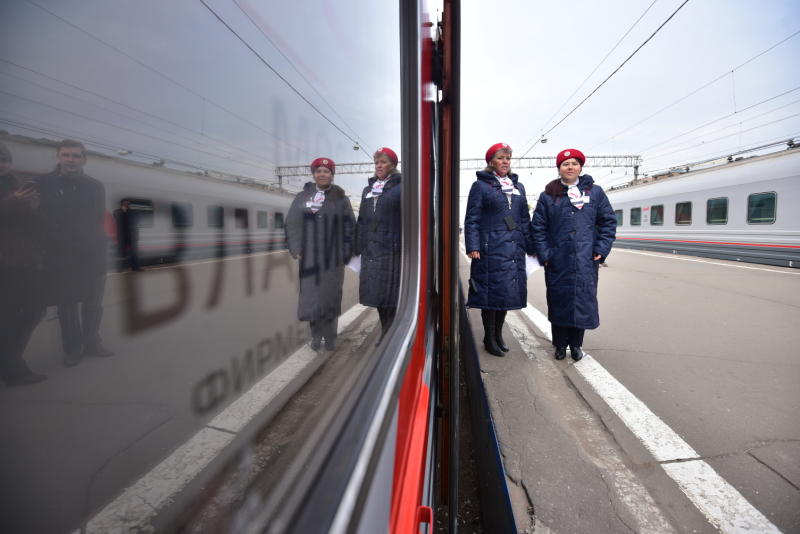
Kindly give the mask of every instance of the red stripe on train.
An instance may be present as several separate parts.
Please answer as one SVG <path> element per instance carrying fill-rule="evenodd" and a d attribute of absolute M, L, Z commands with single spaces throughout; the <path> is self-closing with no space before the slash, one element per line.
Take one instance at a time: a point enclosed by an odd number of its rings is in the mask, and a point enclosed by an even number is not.
<path fill-rule="evenodd" d="M 800 245 L 769 244 L 730 242 L 711 241 L 689 240 L 663 239 L 645 238 L 618 237 L 616 238 L 620 240 L 643 241 L 668 242 L 687 243 L 709 244 L 730 245 L 761 247 L 790 248 L 800 248 Z"/>
<path fill-rule="evenodd" d="M 420 280 L 420 290 L 417 317 L 416 335 L 411 348 L 410 360 L 398 396 L 398 417 L 389 523 L 389 532 L 393 534 L 418 533 L 420 523 L 420 508 L 422 504 L 429 425 L 429 414 L 430 390 L 424 379 L 426 356 L 426 319 L 428 311 L 428 288 L 432 283 L 428 265 L 429 230 L 430 216 L 428 202 L 422 201 L 420 208 Z M 433 44 L 431 38 L 423 38 L 421 56 L 420 119 L 421 123 L 420 140 L 420 173 L 419 182 L 423 200 L 432 190 L 429 160 L 432 156 L 430 148 L 433 141 L 430 104 L 426 100 L 426 92 L 431 83 Z"/>

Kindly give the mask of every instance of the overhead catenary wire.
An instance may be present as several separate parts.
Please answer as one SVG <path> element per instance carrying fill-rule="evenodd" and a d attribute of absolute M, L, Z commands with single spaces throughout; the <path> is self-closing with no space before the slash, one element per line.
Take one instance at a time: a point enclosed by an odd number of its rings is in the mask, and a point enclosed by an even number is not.
<path fill-rule="evenodd" d="M 106 126 L 137 135 L 156 140 L 188 150 L 203 154 L 203 155 L 235 162 L 239 164 L 255 168 L 261 171 L 271 171 L 270 168 L 240 160 L 233 160 L 232 158 L 211 153 L 206 150 L 198 148 L 160 137 L 154 135 L 148 132 L 143 132 L 103 120 L 91 117 L 50 104 L 2 90 L 0 90 L 0 94 L 8 96 L 40 106 L 73 116 L 81 119 L 91 121 Z"/>
<path fill-rule="evenodd" d="M 240 4 L 239 0 L 233 0 L 238 9 L 248 18 L 253 25 L 261 34 L 289 64 L 292 68 L 306 83 L 322 101 L 326 103 L 336 116 L 352 133 L 358 141 L 358 146 L 363 146 L 360 137 L 353 127 L 338 113 L 336 109 L 316 88 L 303 74 L 294 63 L 270 37 L 263 29 L 253 18 L 249 12 Z M 371 153 L 373 149 L 369 148 L 367 154 Z"/>
<path fill-rule="evenodd" d="M 27 123 L 13 120 L 5 117 L 0 117 L 0 124 L 6 124 L 15 128 L 62 139 L 67 138 L 81 139 L 82 143 L 91 148 L 98 148 L 113 153 L 125 147 L 110 144 L 92 136 L 66 128 L 60 127 L 55 128 L 33 124 L 37 120 L 23 116 Z M 228 173 L 169 158 L 146 152 L 139 151 L 135 154 L 151 160 L 153 164 L 159 162 L 170 165 L 174 168 L 180 170 L 188 169 L 195 173 L 205 175 L 209 173 L 243 178 L 251 179 L 256 183 L 263 185 L 278 185 L 278 181 L 239 175 L 234 173 Z"/>
<path fill-rule="evenodd" d="M 569 112 L 553 126 L 542 135 L 545 136 L 551 132 L 566 120 L 602 87 L 607 82 L 654 37 L 690 0 L 685 0 L 663 23 L 641 44 L 607 77 Z M 523 157 L 538 144 L 538 139 L 523 155 Z"/>
<path fill-rule="evenodd" d="M 710 86 L 730 75 L 737 70 L 743 67 L 779 46 L 787 41 L 800 34 L 800 30 L 798 30 L 784 38 L 735 67 L 724 72 L 671 103 L 665 106 L 637 122 L 621 130 L 602 142 L 597 144 L 593 148 L 601 146 L 613 140 L 662 113 Z"/>
<path fill-rule="evenodd" d="M 664 157 L 695 148 L 699 146 L 706 145 L 725 139 L 736 136 L 784 121 L 800 116 L 800 112 L 784 117 L 756 126 L 744 130 L 706 141 L 687 147 L 682 148 L 650 157 L 649 160 L 656 160 Z"/>
<path fill-rule="evenodd" d="M 800 137 L 800 132 L 796 132 L 790 135 L 785 135 L 776 137 L 772 137 L 768 140 L 763 140 L 753 143 L 746 148 L 742 148 L 726 150 L 715 150 L 715 156 L 703 156 L 703 159 L 681 164 L 657 168 L 653 170 L 647 169 L 645 174 L 653 175 L 679 167 L 691 167 L 720 160 L 724 158 L 756 151 L 768 149 L 783 145 Z"/>
<path fill-rule="evenodd" d="M 191 129 L 160 117 L 143 110 L 138 109 L 121 102 L 111 99 L 95 92 L 83 89 L 75 85 L 4 59 L 0 57 L 0 62 L 4 62 L 26 71 L 31 72 L 50 80 L 55 81 L 73 89 L 83 92 L 154 119 L 162 120 L 166 123 L 180 129 L 188 131 L 215 143 L 251 156 L 262 162 L 272 165 L 268 160 L 263 159 L 263 156 Z M 155 126 L 138 118 L 129 116 L 117 111 L 108 109 L 96 103 L 80 99 L 76 96 L 65 93 L 47 85 L 43 85 L 25 78 L 8 72 L 0 71 L 0 75 L 12 77 L 39 88 L 77 101 L 120 116 L 152 128 L 157 128 L 163 132 L 183 139 L 191 143 L 200 143 L 197 139 L 179 134 L 162 127 Z M 200 144 L 206 151 L 219 150 L 219 147 L 208 144 Z"/>
<path fill-rule="evenodd" d="M 148 64 L 142 61 L 131 54 L 104 40 L 67 19 L 31 0 L 24 0 L 28 3 L 75 29 L 94 40 L 113 50 L 149 71 L 166 80 L 176 86 L 227 114 L 260 131 L 276 141 L 290 148 L 300 149 L 287 141 L 278 137 L 258 124 L 241 115 L 210 99 Z"/>
<path fill-rule="evenodd" d="M 656 147 L 664 145 L 674 140 L 702 129 L 713 124 L 736 115 L 740 115 L 745 112 L 756 107 L 796 91 L 800 90 L 800 86 L 797 87 L 766 99 L 730 114 L 728 114 L 713 120 L 663 141 L 656 143 L 638 152 L 644 154 Z M 752 120 L 792 105 L 799 103 L 800 99 L 798 99 L 757 115 L 743 120 L 728 126 L 722 129 L 723 130 L 744 122 Z M 714 130 L 716 131 L 706 133 L 707 135 L 715 133 L 722 130 Z"/>
<path fill-rule="evenodd" d="M 545 122 L 536 135 L 526 142 L 523 146 L 524 147 L 538 138 L 547 125 L 556 117 L 567 104 L 578 92 L 585 84 L 597 71 L 630 33 L 644 17 L 658 0 L 653 0 L 649 6 L 645 10 L 629 28 L 603 58 L 576 88 L 573 92 L 549 118 Z"/>
<path fill-rule="evenodd" d="M 212 8 L 207 4 L 205 0 L 199 0 L 202 5 L 221 23 L 248 49 L 269 69 L 295 93 L 299 97 L 326 121 L 355 145 L 371 159 L 371 154 L 367 153 L 365 149 L 360 146 L 359 142 L 346 132 L 326 115 L 295 87 L 268 62 L 235 30 Z"/>

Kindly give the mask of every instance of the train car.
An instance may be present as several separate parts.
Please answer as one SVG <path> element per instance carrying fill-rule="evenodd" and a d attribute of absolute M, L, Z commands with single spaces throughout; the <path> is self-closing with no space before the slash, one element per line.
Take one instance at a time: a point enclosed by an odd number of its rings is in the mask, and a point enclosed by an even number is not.
<path fill-rule="evenodd" d="M 6 438 L 0 444 L 3 489 L 0 529 L 5 532 L 417 532 L 434 530 L 433 507 L 448 500 L 457 506 L 458 446 L 455 427 L 458 384 L 457 204 L 458 198 L 458 2 L 444 2 L 441 24 L 434 6 L 403 0 L 368 5 L 322 5 L 308 11 L 287 4 L 228 1 L 113 6 L 104 2 L 4 4 L 1 31 L 16 47 L 7 57 L 1 119 L 16 170 L 24 179 L 53 170 L 53 146 L 64 137 L 82 141 L 90 151 L 85 171 L 105 184 L 107 212 L 126 198 L 139 210 L 141 255 L 164 265 L 137 273 L 105 273 L 93 310 L 82 315 L 83 333 L 96 327 L 107 351 L 84 351 L 79 362 L 63 360 L 66 306 L 86 312 L 89 295 L 63 304 L 23 291 L 2 296 L 15 309 L 33 309 L 14 342 L 33 379 L 0 388 L 0 419 Z M 350 270 L 345 273 L 337 350 L 317 353 L 309 349 L 307 326 L 297 320 L 298 266 L 286 251 L 270 246 L 282 242 L 282 217 L 292 196 L 166 168 L 167 159 L 235 175 L 250 176 L 243 168 L 303 165 L 322 155 L 341 161 L 371 159 L 374 148 L 392 145 L 401 157 L 403 237 L 400 294 L 392 327 L 382 336 L 375 311 L 358 304 L 358 278 Z M 30 201 L 31 218 L 14 221 L 11 233 L 37 235 L 29 221 L 48 217 Z M 53 279 L 36 279 L 38 265 L 32 256 L 16 274 L 45 288 L 55 284 Z M 153 154 L 153 164 L 133 163 L 111 153 Z M 347 191 L 355 201 L 368 176 Z"/>
<path fill-rule="evenodd" d="M 617 246 L 629 248 L 800 268 L 800 211 L 794 209 L 793 200 L 800 192 L 800 151 L 791 147 L 783 151 L 731 161 L 717 166 L 678 173 L 609 190 L 608 195 L 617 216 Z"/>
<path fill-rule="evenodd" d="M 185 171 L 125 159 L 121 157 L 90 151 L 87 156 L 86 173 L 102 182 L 105 188 L 107 218 L 111 216 L 123 200 L 128 200 L 137 220 L 139 257 L 143 265 L 164 264 L 285 248 L 284 218 L 294 195 L 275 187 L 244 182 L 241 177 Z M 14 171 L 21 177 L 32 180 L 51 171 L 55 166 L 56 143 L 27 137 L 5 135 L 0 139 L 14 155 Z M 117 254 L 114 235 L 110 235 L 109 256 L 113 260 Z M 108 230 L 113 234 L 114 224 Z"/>

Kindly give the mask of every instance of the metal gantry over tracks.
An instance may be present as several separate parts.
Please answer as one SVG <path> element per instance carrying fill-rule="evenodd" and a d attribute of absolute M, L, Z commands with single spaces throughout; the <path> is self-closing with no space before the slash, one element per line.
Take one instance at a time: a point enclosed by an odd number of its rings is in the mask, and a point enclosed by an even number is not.
<path fill-rule="evenodd" d="M 641 155 L 601 155 L 599 156 L 588 156 L 584 167 L 629 168 L 633 169 L 634 177 L 638 177 L 638 169 L 642 162 Z M 541 157 L 512 158 L 512 167 L 518 169 L 543 168 L 552 168 L 554 164 L 554 158 L 551 156 Z M 361 163 L 344 163 L 336 165 L 336 174 L 371 174 L 374 170 L 374 165 L 371 161 Z M 275 173 L 281 186 L 283 178 L 311 175 L 309 165 L 296 165 L 294 166 L 277 166 Z M 486 166 L 485 159 L 460 159 L 460 170 L 478 170 Z M 402 167 L 402 161 L 398 166 Z"/>

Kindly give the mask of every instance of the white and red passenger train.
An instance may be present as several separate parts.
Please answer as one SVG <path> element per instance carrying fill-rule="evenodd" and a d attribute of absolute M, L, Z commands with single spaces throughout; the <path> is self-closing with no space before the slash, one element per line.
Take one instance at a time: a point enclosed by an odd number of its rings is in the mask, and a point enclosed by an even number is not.
<path fill-rule="evenodd" d="M 282 477 L 267 481 L 255 478 L 239 500 L 219 509 L 220 497 L 213 492 L 217 475 L 249 459 L 265 420 L 257 416 L 191 486 L 140 525 L 135 517 L 115 517 L 128 528 L 179 531 L 211 510 L 224 519 L 213 524 L 247 532 L 430 532 L 434 529 L 432 509 L 450 499 L 457 504 L 458 446 L 456 423 L 458 419 L 458 126 L 459 2 L 445 1 L 442 14 L 422 2 L 404 0 L 388 4 L 395 21 L 382 27 L 381 36 L 399 57 L 381 57 L 383 67 L 399 65 L 399 120 L 387 121 L 397 126 L 403 176 L 403 257 L 400 299 L 392 329 L 368 355 L 342 395 L 341 406 L 323 417 L 324 424 L 292 446 L 299 452 Z M 246 117 L 230 111 L 242 97 L 234 86 L 213 86 L 206 70 L 224 46 L 249 59 L 251 53 L 226 31 L 254 43 L 258 37 L 241 14 L 268 31 L 269 21 L 257 19 L 258 9 L 246 3 L 203 2 L 160 13 L 159 17 L 176 18 L 196 39 L 163 34 L 162 20 L 135 27 L 142 39 L 106 32 L 111 27 L 127 28 L 121 14 L 100 5 L 85 13 L 81 6 L 16 6 L 5 20 L 4 35 L 36 53 L 12 55 L 16 84 L 50 81 L 25 96 L 23 90 L 3 95 L 3 105 L 43 118 L 2 136 L 14 157 L 13 170 L 24 180 L 53 170 L 55 143 L 66 136 L 85 142 L 90 152 L 85 172 L 104 183 L 109 214 L 125 198 L 139 214 L 139 246 L 143 262 L 181 266 L 196 259 L 281 249 L 284 243 L 283 220 L 293 196 L 282 192 L 134 162 L 92 151 L 91 139 L 107 139 L 111 119 L 126 127 L 120 116 L 146 112 L 149 125 L 169 114 L 158 98 L 148 100 L 138 95 L 101 94 L 102 89 L 86 89 L 93 74 L 102 79 L 104 55 L 137 65 L 127 70 L 132 86 L 136 75 L 155 94 L 182 93 L 184 100 L 211 107 L 190 84 L 209 84 L 219 100 L 230 99 L 214 111 L 241 122 L 240 128 L 263 129 L 256 112 Z M 0 514 L 0 531 L 103 531 L 108 509 L 141 481 L 140 476 L 172 451 L 173 445 L 147 446 L 147 440 L 132 439 L 116 450 L 104 436 L 125 438 L 127 430 L 142 422 L 144 435 L 160 432 L 154 420 L 115 415 L 107 425 L 64 409 L 57 426 L 33 429 L 26 422 L 3 420 L 4 429 L 16 439 L 5 444 L 2 470 L 7 486 L 17 488 L 13 507 Z M 134 365 L 117 375 L 102 401 L 94 387 L 70 388 L 63 405 L 150 406 L 187 388 L 186 377 L 203 370 L 192 368 L 172 375 L 182 355 L 191 354 L 193 366 L 201 368 L 218 356 L 211 345 L 224 342 L 234 351 L 247 351 L 269 325 L 249 329 L 253 317 L 210 317 L 222 308 L 174 316 L 146 332 L 131 333 L 116 329 L 105 338 L 118 355 L 103 361 L 109 366 Z M 55 385 L 78 376 L 83 382 L 104 369 L 84 360 L 77 373 L 67 378 L 53 357 L 59 352 L 57 323 L 50 321 L 35 331 L 24 358 L 50 378 L 26 389 L 19 403 L 57 408 L 57 403 L 37 404 Z M 213 69 L 264 70 L 266 89 L 254 89 L 275 105 L 266 106 L 278 134 L 287 122 L 284 106 L 297 103 L 291 80 L 279 81 L 260 64 L 224 62 Z M 122 315 L 116 308 L 153 295 L 141 294 L 143 278 L 126 273 L 106 285 L 104 325 Z M 74 432 L 76 441 L 99 444 L 87 467 L 75 460 L 87 447 L 59 447 L 53 469 L 75 466 L 69 476 L 48 471 L 36 443 L 67 443 Z M 53 488 L 36 480 L 59 478 L 79 497 L 46 516 L 37 512 L 41 503 L 53 501 Z M 281 59 L 302 66 L 323 49 L 296 32 L 303 42 Z M 37 20 L 56 26 L 46 51 L 24 43 Z M 197 56 L 168 77 L 148 64 L 179 52 Z M 268 294 L 261 314 L 291 318 L 295 304 Z M 320 124 L 319 133 L 309 132 L 307 115 L 296 120 L 308 138 L 338 135 L 302 103 L 297 108 Z M 35 131 L 48 117 L 67 117 L 75 126 L 54 125 L 45 139 L 33 140 L 24 131 Z M 52 66 L 62 63 L 59 50 L 71 49 L 80 82 Z M 195 43 L 208 40 L 207 27 L 221 32 L 213 54 Z M 102 491 L 95 484 L 96 470 L 120 475 Z M 183 434 L 206 431 L 207 419 L 182 423 Z M 120 354 L 135 354 L 151 362 L 149 370 Z M 324 25 L 336 24 L 327 9 L 314 20 Z M 151 336 L 166 336 L 170 342 L 144 347 Z M 184 272 L 180 288 L 183 296 L 194 290 Z M 0 389 L 0 395 L 13 396 L 23 388 Z M 326 71 L 346 70 L 350 65 L 333 63 Z M 5 124 L 20 125 L 20 119 L 12 112 Z M 305 14 L 295 21 L 303 28 L 311 23 Z M 175 89 L 180 74 L 189 82 Z M 167 421 L 182 420 L 172 409 Z M 373 75 L 362 70 L 364 86 Z M 362 80 L 346 79 L 348 89 Z M 278 296 L 286 288 L 269 288 Z M 280 412 L 277 400 L 270 413 Z M 150 33 L 164 38 L 147 40 Z"/>
<path fill-rule="evenodd" d="M 796 209 L 795 200 L 800 194 L 800 152 L 795 146 L 774 153 L 735 160 L 699 170 L 695 170 L 610 190 L 608 195 L 617 216 L 617 246 L 631 248 L 792 267 L 800 267 L 800 210 Z"/>

